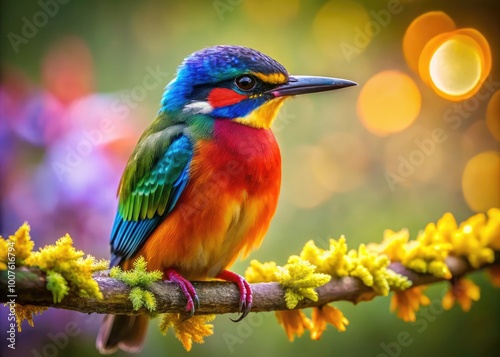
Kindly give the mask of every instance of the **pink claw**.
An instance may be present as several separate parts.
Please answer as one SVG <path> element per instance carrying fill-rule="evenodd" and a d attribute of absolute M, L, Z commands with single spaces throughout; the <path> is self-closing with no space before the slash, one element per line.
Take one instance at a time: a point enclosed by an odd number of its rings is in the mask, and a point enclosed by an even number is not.
<path fill-rule="evenodd" d="M 174 268 L 169 268 L 164 271 L 168 280 L 173 282 L 177 284 L 182 290 L 187 300 L 186 310 L 189 314 L 189 317 L 193 317 L 195 310 L 199 308 L 199 300 L 196 292 L 192 284 L 186 279 L 179 274 Z"/>
<path fill-rule="evenodd" d="M 245 279 L 241 276 L 235 273 L 231 272 L 227 270 L 223 270 L 215 277 L 222 280 L 230 281 L 237 284 L 240 292 L 239 311 L 243 314 L 236 320 L 231 320 L 235 322 L 238 322 L 245 318 L 250 311 L 252 306 L 252 300 L 253 300 L 251 287 Z"/>

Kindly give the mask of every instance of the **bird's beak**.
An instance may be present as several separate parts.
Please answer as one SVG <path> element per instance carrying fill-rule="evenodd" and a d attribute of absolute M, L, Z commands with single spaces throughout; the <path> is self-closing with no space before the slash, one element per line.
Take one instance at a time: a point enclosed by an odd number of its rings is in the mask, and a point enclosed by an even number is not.
<path fill-rule="evenodd" d="M 298 75 L 294 76 L 290 76 L 287 82 L 276 87 L 266 92 L 276 97 L 280 97 L 327 91 L 359 85 L 355 82 L 348 80 L 336 78 L 312 76 L 301 76 Z"/>

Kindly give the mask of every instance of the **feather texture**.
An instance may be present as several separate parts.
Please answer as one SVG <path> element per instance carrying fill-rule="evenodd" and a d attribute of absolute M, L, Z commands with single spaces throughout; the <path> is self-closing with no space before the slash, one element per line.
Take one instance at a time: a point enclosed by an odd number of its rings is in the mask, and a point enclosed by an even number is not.
<path fill-rule="evenodd" d="M 193 150 L 190 140 L 184 134 L 173 139 L 162 155 L 154 162 L 151 170 L 138 180 L 136 184 L 128 188 L 129 193 L 126 197 L 120 196 L 120 204 L 113 227 L 111 237 L 112 255 L 121 257 L 120 260 L 127 259 L 134 255 L 150 234 L 168 213 L 173 209 L 189 178 L 188 172 Z M 141 155 L 149 154 L 139 150 L 132 160 L 142 160 Z"/>

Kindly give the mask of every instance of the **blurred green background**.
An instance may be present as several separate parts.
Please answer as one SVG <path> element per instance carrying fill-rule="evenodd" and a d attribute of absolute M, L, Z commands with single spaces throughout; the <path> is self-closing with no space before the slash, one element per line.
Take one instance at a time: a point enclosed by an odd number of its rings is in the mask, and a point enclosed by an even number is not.
<path fill-rule="evenodd" d="M 312 239 L 325 248 L 328 238 L 345 234 L 350 248 L 381 239 L 383 230 L 408 227 L 413 235 L 449 210 L 459 222 L 473 214 L 462 193 L 462 174 L 469 159 L 484 151 L 499 151 L 499 145 L 484 124 L 489 97 L 499 88 L 499 1 L 272 1 L 231 0 L 199 1 L 52 1 L 1 2 L 1 102 L 1 235 L 11 234 L 25 220 L 29 221 L 37 247 L 50 243 L 69 231 L 78 249 L 108 259 L 108 238 L 115 207 L 114 194 L 127 157 L 141 132 L 155 116 L 164 85 L 175 77 L 175 70 L 184 57 L 197 49 L 216 44 L 235 44 L 256 48 L 281 62 L 290 73 L 341 77 L 357 81 L 361 87 L 293 99 L 286 104 L 275 124 L 275 132 L 283 153 L 283 186 L 277 213 L 261 248 L 249 257 L 284 264 L 290 255 L 298 253 L 307 240 Z M 457 307 L 444 312 L 439 303 L 447 285 L 439 283 L 430 289 L 432 304 L 428 313 L 417 315 L 417 324 L 405 324 L 389 311 L 389 297 L 358 305 L 336 303 L 350 322 L 346 332 L 340 333 L 330 326 L 320 341 L 311 341 L 307 332 L 291 344 L 272 313 L 253 314 L 237 325 L 224 315 L 215 319 L 215 334 L 193 348 L 189 355 L 288 356 L 375 356 L 496 355 L 500 346 L 500 292 L 492 287 L 483 272 L 472 275 L 481 288 L 481 300 L 466 314 Z M 459 27 L 477 28 L 489 42 L 493 58 L 490 87 L 486 99 L 480 99 L 456 129 L 443 119 L 458 104 L 440 98 L 407 67 L 402 50 L 402 38 L 410 22 L 425 11 L 444 10 Z M 405 130 L 386 136 L 375 135 L 365 128 L 357 113 L 358 96 L 366 80 L 383 70 L 399 70 L 412 78 L 421 92 L 422 102 L 418 117 Z M 100 318 L 66 311 L 52 310 L 35 319 L 35 328 L 25 326 L 17 338 L 16 351 L 7 350 L 3 341 L 0 350 L 8 356 L 96 356 L 94 344 Z M 391 186 L 385 176 L 398 167 L 400 155 L 407 158 L 417 148 L 414 141 L 429 138 L 434 128 L 442 128 L 447 137 L 404 182 Z M 173 335 L 161 336 L 154 320 L 142 356 L 187 355 Z M 389 6 L 402 9 L 371 30 L 370 41 L 355 40 L 360 21 L 372 20 Z M 92 132 L 107 115 L 113 122 L 113 133 L 95 138 L 97 144 L 89 148 L 79 147 L 83 132 Z M 396 348 L 399 333 L 407 331 L 411 344 Z M 250 261 L 237 261 L 232 270 L 242 274 Z M 110 109 L 117 100 L 127 108 L 119 115 Z M 355 47 L 353 55 L 347 55 L 340 49 L 343 42 Z M 158 75 L 148 89 L 144 79 L 153 71 Z M 492 203 L 498 207 L 498 190 L 491 189 Z M 83 150 L 78 157 L 67 158 L 72 149 Z M 4 327 L 6 308 L 1 308 L 1 323 Z M 26 22 L 41 24 L 28 30 Z M 66 338 L 65 329 L 78 332 Z"/>

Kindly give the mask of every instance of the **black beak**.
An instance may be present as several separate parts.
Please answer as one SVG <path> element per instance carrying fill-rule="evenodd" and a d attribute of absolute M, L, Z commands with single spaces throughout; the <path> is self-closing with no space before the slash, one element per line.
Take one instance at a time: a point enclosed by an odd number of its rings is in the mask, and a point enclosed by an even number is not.
<path fill-rule="evenodd" d="M 276 97 L 288 96 L 319 92 L 334 90 L 357 85 L 359 85 L 355 82 L 348 80 L 336 78 L 312 76 L 290 76 L 288 82 L 280 85 L 266 92 Z"/>

